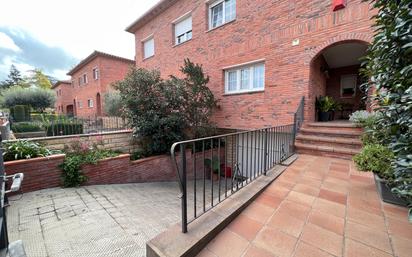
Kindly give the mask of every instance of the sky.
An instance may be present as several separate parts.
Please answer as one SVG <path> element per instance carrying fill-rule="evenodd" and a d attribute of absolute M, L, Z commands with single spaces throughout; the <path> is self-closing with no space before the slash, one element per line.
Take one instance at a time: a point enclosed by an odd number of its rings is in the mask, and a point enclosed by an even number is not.
<path fill-rule="evenodd" d="M 125 28 L 160 0 L 35 0 L 0 0 L 0 81 L 5 79 L 9 73 L 10 67 L 13 63 L 24 75 L 35 68 L 40 69 L 47 74 L 59 79 L 68 79 L 66 73 L 80 61 L 85 58 L 95 50 L 101 51 L 127 58 L 134 59 L 135 51 L 133 34 L 126 32 Z"/>

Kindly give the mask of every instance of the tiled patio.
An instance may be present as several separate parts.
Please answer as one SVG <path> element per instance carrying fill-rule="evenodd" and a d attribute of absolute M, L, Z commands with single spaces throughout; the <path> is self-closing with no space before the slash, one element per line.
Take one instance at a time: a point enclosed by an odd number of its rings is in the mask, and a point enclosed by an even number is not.
<path fill-rule="evenodd" d="M 412 256 L 412 225 L 407 222 L 407 209 L 384 203 L 380 199 L 376 191 L 374 182 L 371 174 L 358 172 L 351 161 L 330 158 L 302 155 L 245 210 L 206 247 L 198 256 L 205 257 L 263 257 L 270 256 L 285 257 L 289 256 L 302 257 L 318 257 L 337 256 L 360 257 L 372 256 L 381 257 L 389 256 L 408 257 Z"/>

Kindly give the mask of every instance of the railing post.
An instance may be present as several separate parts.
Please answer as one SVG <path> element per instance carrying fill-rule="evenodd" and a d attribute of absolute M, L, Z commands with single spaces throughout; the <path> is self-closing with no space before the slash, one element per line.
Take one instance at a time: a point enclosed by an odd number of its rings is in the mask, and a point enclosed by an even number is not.
<path fill-rule="evenodd" d="M 267 159 L 268 155 L 267 151 L 268 147 L 268 139 L 267 141 L 268 134 L 267 127 L 265 130 L 264 148 L 264 175 L 266 175 L 267 171 Z"/>
<path fill-rule="evenodd" d="M 183 142 L 180 146 L 181 161 L 182 171 L 181 179 L 182 191 L 182 196 L 181 200 L 182 208 L 182 232 L 185 233 L 187 232 L 187 195 L 186 166 L 186 153 L 185 149 L 186 147 L 184 143 Z"/>

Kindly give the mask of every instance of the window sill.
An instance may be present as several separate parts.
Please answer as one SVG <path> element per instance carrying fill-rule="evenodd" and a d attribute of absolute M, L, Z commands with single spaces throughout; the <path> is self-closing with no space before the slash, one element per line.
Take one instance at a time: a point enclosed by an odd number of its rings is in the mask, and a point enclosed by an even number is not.
<path fill-rule="evenodd" d="M 156 55 L 154 55 L 150 56 L 145 58 L 144 57 L 142 61 L 145 61 L 150 59 L 154 57 Z"/>
<path fill-rule="evenodd" d="M 234 20 L 224 23 L 216 27 L 210 29 L 205 32 L 208 33 L 223 27 L 227 25 L 235 22 L 236 20 L 235 18 Z"/>
<path fill-rule="evenodd" d="M 179 44 L 175 44 L 171 47 L 173 48 L 181 46 L 186 44 L 187 43 L 188 43 L 192 41 L 192 39 L 188 39 L 190 40 L 187 40 Z"/>
<path fill-rule="evenodd" d="M 223 96 L 227 96 L 240 95 L 250 94 L 263 93 L 264 91 L 264 89 L 260 89 L 262 90 L 247 91 L 243 92 L 225 93 L 224 92 Z"/>

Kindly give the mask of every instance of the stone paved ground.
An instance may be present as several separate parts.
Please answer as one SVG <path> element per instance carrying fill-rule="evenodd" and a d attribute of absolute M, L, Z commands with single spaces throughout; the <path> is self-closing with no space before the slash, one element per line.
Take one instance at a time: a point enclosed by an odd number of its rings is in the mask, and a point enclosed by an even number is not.
<path fill-rule="evenodd" d="M 197 257 L 331 257 L 335 256 L 358 257 L 412 257 L 412 225 L 407 220 L 407 209 L 384 203 L 379 198 L 371 174 L 358 172 L 352 162 L 338 159 L 302 155 L 275 181 L 201 252 Z"/>
<path fill-rule="evenodd" d="M 180 218 L 180 202 L 178 197 L 179 193 L 177 183 L 171 182 L 169 183 L 151 183 L 116 185 L 90 186 L 71 189 L 54 188 L 11 197 L 8 212 L 8 225 L 10 241 L 23 239 L 28 257 L 33 257 L 120 256 L 145 256 L 145 242 L 181 219 Z"/>

